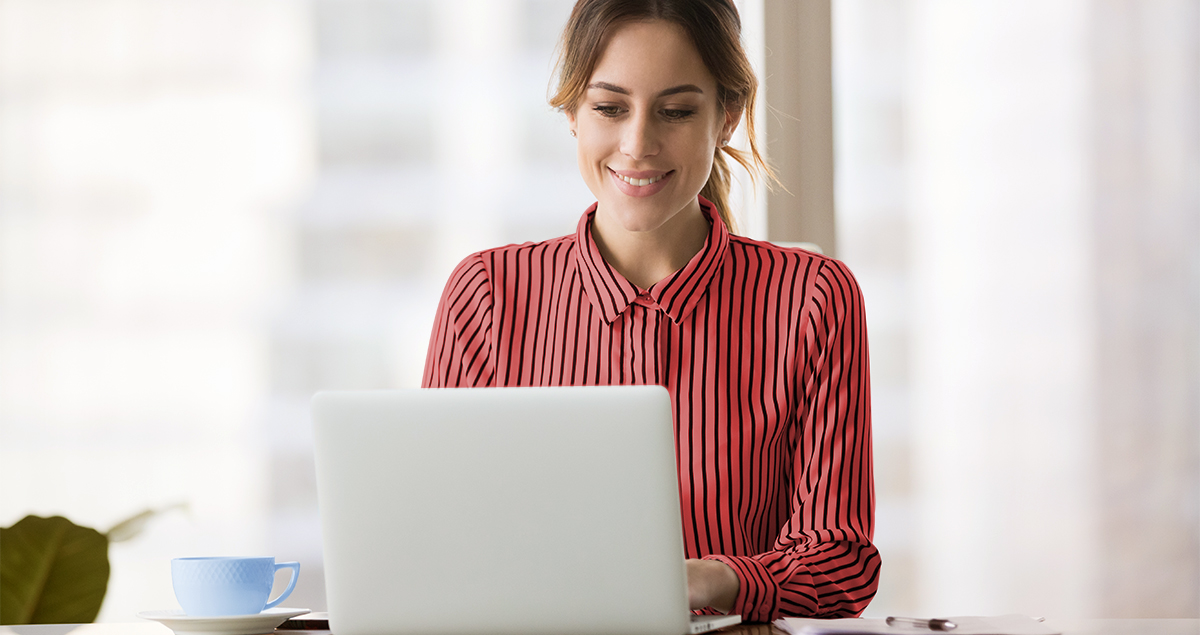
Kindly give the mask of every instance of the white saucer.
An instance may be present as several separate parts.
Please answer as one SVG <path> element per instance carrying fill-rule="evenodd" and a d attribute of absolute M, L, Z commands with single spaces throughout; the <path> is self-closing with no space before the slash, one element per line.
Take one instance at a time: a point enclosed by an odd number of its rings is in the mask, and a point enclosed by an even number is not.
<path fill-rule="evenodd" d="M 266 610 L 258 614 L 233 616 L 193 617 L 187 615 L 181 610 L 142 611 L 136 615 L 141 618 L 158 622 L 163 624 L 179 635 L 203 634 L 210 635 L 265 635 L 274 633 L 275 628 L 283 623 L 289 618 L 309 613 L 309 609 L 296 609 L 279 607 Z"/>

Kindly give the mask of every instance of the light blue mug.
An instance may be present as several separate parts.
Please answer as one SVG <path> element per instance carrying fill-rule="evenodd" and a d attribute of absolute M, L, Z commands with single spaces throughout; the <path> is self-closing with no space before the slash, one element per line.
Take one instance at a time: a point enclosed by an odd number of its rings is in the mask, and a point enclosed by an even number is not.
<path fill-rule="evenodd" d="M 256 614 L 277 605 L 290 595 L 296 585 L 300 566 L 298 562 L 285 562 L 276 564 L 273 557 L 195 557 L 173 559 L 171 564 L 173 588 L 177 599 L 188 616 L 203 617 Z M 279 597 L 268 602 L 276 571 L 288 567 L 293 571 L 288 586 Z"/>

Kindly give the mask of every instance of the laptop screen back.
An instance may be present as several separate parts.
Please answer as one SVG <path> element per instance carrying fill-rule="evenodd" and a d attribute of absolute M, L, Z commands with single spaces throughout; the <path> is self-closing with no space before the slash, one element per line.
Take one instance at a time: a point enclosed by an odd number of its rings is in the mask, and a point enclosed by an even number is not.
<path fill-rule="evenodd" d="M 343 392 L 321 392 L 313 398 L 318 495 L 322 526 L 330 628 L 340 635 L 379 633 L 683 633 L 688 629 L 687 600 L 671 410 L 666 390 L 656 386 L 631 387 L 503 388 Z"/>

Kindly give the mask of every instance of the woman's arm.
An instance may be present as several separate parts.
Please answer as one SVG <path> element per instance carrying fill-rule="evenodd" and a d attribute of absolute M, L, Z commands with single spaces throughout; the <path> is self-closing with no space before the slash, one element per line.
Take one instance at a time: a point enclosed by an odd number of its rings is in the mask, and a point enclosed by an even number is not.
<path fill-rule="evenodd" d="M 494 363 L 492 352 L 492 284 L 485 264 L 480 254 L 474 254 L 461 262 L 451 275 L 440 300 L 428 349 L 422 388 L 492 386 L 495 380 Z"/>
<path fill-rule="evenodd" d="M 880 562 L 879 553 L 872 543 L 874 502 L 872 466 L 869 375 L 865 315 L 861 293 L 851 273 L 838 261 L 826 261 L 807 299 L 803 328 L 802 357 L 798 362 L 796 413 L 799 418 L 792 464 L 791 513 L 770 552 L 749 556 L 706 556 L 730 566 L 740 581 L 731 610 L 747 621 L 771 621 L 783 615 L 842 617 L 860 615 L 876 592 Z"/>

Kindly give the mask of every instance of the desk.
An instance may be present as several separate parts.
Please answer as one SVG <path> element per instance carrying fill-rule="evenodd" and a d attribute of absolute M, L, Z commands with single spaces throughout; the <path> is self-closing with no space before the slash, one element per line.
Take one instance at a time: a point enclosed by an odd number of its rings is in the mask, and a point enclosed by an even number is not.
<path fill-rule="evenodd" d="M 1063 630 L 1064 635 L 1200 635 L 1200 619 L 1116 619 L 1056 620 L 1048 619 L 1047 623 Z M 98 635 L 171 635 L 171 631 L 163 625 L 149 622 L 132 623 L 112 623 L 77 625 L 46 625 L 0 626 L 0 635 Z M 721 635 L 785 635 L 782 631 L 769 624 L 737 625 L 717 632 Z M 330 631 L 305 631 L 287 630 L 276 631 L 277 635 L 330 635 Z"/>

